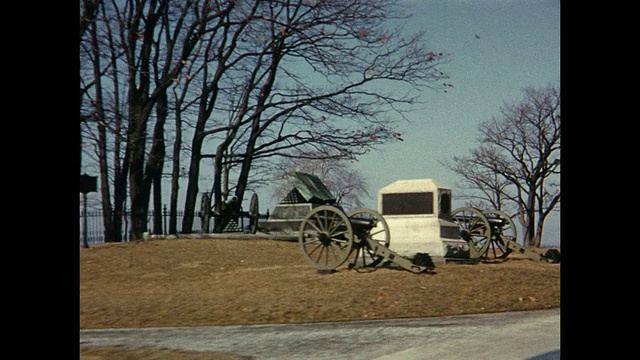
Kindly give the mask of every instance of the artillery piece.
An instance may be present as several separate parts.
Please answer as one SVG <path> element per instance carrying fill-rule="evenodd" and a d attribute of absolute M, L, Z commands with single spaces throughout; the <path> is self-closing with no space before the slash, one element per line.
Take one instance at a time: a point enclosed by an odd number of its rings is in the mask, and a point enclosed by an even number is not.
<path fill-rule="evenodd" d="M 220 211 L 216 211 L 216 206 L 212 206 L 210 193 L 203 193 L 201 200 L 201 209 L 199 213 L 202 224 L 202 231 L 208 231 L 210 219 L 213 218 L 215 222 L 219 222 L 218 227 L 221 232 L 233 232 L 244 231 L 244 218 L 249 218 L 249 232 L 254 235 L 258 230 L 259 211 L 259 204 L 257 194 L 253 194 L 250 200 L 249 212 L 245 211 L 240 207 L 237 211 L 234 203 L 235 196 L 229 203 L 222 204 Z"/>
<path fill-rule="evenodd" d="M 543 255 L 526 248 L 517 243 L 517 231 L 515 225 L 509 216 L 502 212 L 497 210 L 481 210 L 471 207 L 462 207 L 451 212 L 452 219 L 458 226 L 460 230 L 460 236 L 469 244 L 469 257 L 472 259 L 478 259 L 484 261 L 495 261 L 506 258 L 513 251 L 514 251 L 532 259 L 550 262 L 559 262 L 559 254 L 556 250 L 550 249 Z"/>
<path fill-rule="evenodd" d="M 347 214 L 338 206 L 324 205 L 315 208 L 305 217 L 300 226 L 299 233 L 299 243 L 305 259 L 317 268 L 321 272 L 331 272 L 349 260 L 349 268 L 365 268 L 379 266 L 384 260 L 394 263 L 402 268 L 415 273 L 425 272 L 433 269 L 434 267 L 427 254 L 420 254 L 412 260 L 404 257 L 389 249 L 390 235 L 389 228 L 384 218 L 379 213 L 367 209 L 354 211 Z"/>

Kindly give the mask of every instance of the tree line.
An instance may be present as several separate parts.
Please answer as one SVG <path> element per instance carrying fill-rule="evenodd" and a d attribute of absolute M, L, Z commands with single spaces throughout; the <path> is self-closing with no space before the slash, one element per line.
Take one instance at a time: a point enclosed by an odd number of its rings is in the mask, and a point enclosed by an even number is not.
<path fill-rule="evenodd" d="M 80 0 L 80 140 L 83 158 L 98 164 L 101 201 L 106 241 L 121 241 L 124 210 L 127 203 L 131 210 L 131 239 L 140 239 L 146 230 L 149 207 L 161 208 L 162 178 L 170 178 L 170 214 L 177 214 L 179 192 L 184 192 L 182 232 L 189 233 L 193 229 L 198 194 L 203 190 L 211 192 L 212 202 L 217 207 L 231 194 L 242 200 L 246 191 L 267 184 L 273 177 L 273 170 L 290 159 L 327 160 L 351 160 L 399 137 L 396 126 L 418 103 L 418 96 L 422 90 L 442 91 L 451 86 L 440 67 L 448 61 L 448 53 L 428 48 L 424 32 L 406 34 L 401 24 L 410 14 L 403 13 L 398 1 L 385 0 Z M 198 186 L 204 171 L 209 171 L 213 182 L 205 190 Z M 169 220 L 169 233 L 176 234 L 177 217 Z M 186 178 L 186 189 L 180 189 L 180 178 Z M 160 214 L 152 214 L 155 222 L 161 222 Z"/>

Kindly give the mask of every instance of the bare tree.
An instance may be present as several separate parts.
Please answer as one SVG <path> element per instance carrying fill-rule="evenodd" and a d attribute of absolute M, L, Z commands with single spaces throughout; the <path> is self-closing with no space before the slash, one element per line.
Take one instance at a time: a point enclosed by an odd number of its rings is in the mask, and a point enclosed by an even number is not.
<path fill-rule="evenodd" d="M 80 94 L 81 106 L 80 113 L 82 121 L 81 136 L 85 138 L 85 145 L 95 144 L 95 160 L 99 165 L 101 199 L 105 242 L 120 241 L 122 237 L 121 230 L 124 213 L 124 202 L 126 194 L 126 174 L 128 167 L 128 157 L 121 158 L 122 130 L 122 119 L 119 82 L 114 78 L 118 71 L 117 61 L 122 55 L 115 44 L 112 28 L 106 25 L 107 12 L 102 1 L 84 1 L 85 12 L 90 8 L 93 12 L 93 17 L 84 19 L 85 32 L 82 31 L 83 19 L 81 19 L 80 55 L 81 59 L 80 79 L 81 89 Z M 113 185 L 113 204 L 111 200 L 110 185 Z M 113 166 L 108 165 L 111 157 Z M 84 35 L 88 29 L 88 36 Z"/>
<path fill-rule="evenodd" d="M 79 24 L 79 29 L 80 41 L 82 41 L 82 38 L 91 23 L 94 22 L 98 12 L 98 7 L 101 1 L 102 0 L 81 0 L 80 4 L 81 8 L 82 6 L 80 19 Z"/>
<path fill-rule="evenodd" d="M 101 1 L 104 15 L 94 26 L 102 31 L 99 38 L 81 37 L 81 47 L 95 50 L 103 39 L 108 39 L 111 54 L 118 54 L 111 59 L 108 51 L 92 51 L 94 64 L 100 59 L 105 60 L 105 71 L 81 78 L 91 91 L 85 94 L 86 98 L 96 99 L 93 93 L 99 88 L 91 84 L 111 76 L 112 80 L 108 86 L 116 93 L 116 85 L 121 86 L 126 98 L 123 120 L 127 123 L 120 129 L 126 131 L 125 164 L 124 170 L 128 177 L 132 224 L 131 239 L 140 239 L 147 226 L 147 213 L 153 185 L 155 206 L 159 210 L 160 178 L 164 166 L 165 152 L 164 134 L 169 111 L 167 91 L 180 77 L 190 55 L 206 30 L 206 23 L 220 11 L 219 6 L 223 1 L 192 0 L 178 1 L 162 0 L 122 1 Z M 115 184 L 123 184 L 120 178 Z"/>
<path fill-rule="evenodd" d="M 183 0 L 105 0 L 91 2 L 87 0 L 80 5 L 97 6 L 102 14 L 92 22 L 81 18 L 80 30 L 82 63 L 81 84 L 82 118 L 96 120 L 84 127 L 101 150 L 97 155 L 106 184 L 114 185 L 113 227 L 117 233 L 121 227 L 114 222 L 122 215 L 128 186 L 131 210 L 131 239 L 140 239 L 146 228 L 152 186 L 156 210 L 160 208 L 160 177 L 165 166 L 167 131 L 175 122 L 175 144 L 172 153 L 172 210 L 176 207 L 181 153 L 188 148 L 187 183 L 182 232 L 191 232 L 203 158 L 212 160 L 214 203 L 219 204 L 224 193 L 232 189 L 239 199 L 250 186 L 250 178 L 275 158 L 300 157 L 311 159 L 353 159 L 399 136 L 394 127 L 416 103 L 417 89 L 446 89 L 445 76 L 437 67 L 447 61 L 447 54 L 426 48 L 422 32 L 409 37 L 402 36 L 402 28 L 389 21 L 405 19 L 395 1 L 281 0 Z M 111 209 L 109 188 L 103 191 L 103 207 Z M 95 28 L 91 36 L 85 35 L 90 25 Z M 110 155 L 113 161 L 112 169 L 108 165 Z M 174 122 L 166 120 L 175 115 Z"/>
<path fill-rule="evenodd" d="M 492 169 L 485 166 L 482 159 L 485 157 L 480 149 L 472 149 L 470 157 L 458 157 L 454 156 L 454 161 L 448 161 L 442 162 L 449 168 L 464 178 L 458 184 L 462 191 L 455 196 L 458 198 L 465 201 L 466 206 L 475 207 L 481 209 L 494 209 L 504 211 L 510 211 L 502 207 L 508 207 L 510 204 L 505 204 L 507 189 L 509 188 L 510 182 L 500 175 L 495 173 Z"/>
<path fill-rule="evenodd" d="M 505 105 L 501 110 L 501 117 L 482 122 L 479 128 L 481 135 L 479 140 L 482 145 L 471 151 L 471 155 L 467 157 L 453 156 L 452 161 L 442 163 L 464 178 L 461 186 L 473 191 L 468 198 L 476 205 L 482 207 L 481 203 L 488 204 L 488 207 L 510 211 L 516 215 L 524 231 L 524 245 L 528 247 L 540 247 L 545 221 L 551 212 L 558 209 L 561 197 L 559 180 L 560 168 L 561 130 L 561 107 L 559 86 L 550 85 L 545 88 L 538 89 L 530 87 L 523 89 L 524 98 L 519 102 Z"/>
<path fill-rule="evenodd" d="M 276 157 L 301 157 L 311 159 L 353 159 L 398 136 L 393 126 L 415 104 L 416 90 L 425 88 L 440 89 L 450 85 L 440 82 L 447 77 L 436 68 L 448 59 L 445 53 L 426 49 L 422 32 L 405 38 L 401 28 L 391 26 L 390 20 L 403 18 L 393 1 L 272 1 L 247 0 L 238 3 L 229 13 L 222 32 L 210 34 L 211 51 L 205 51 L 212 69 L 202 97 L 192 148 L 189 179 L 186 197 L 183 231 L 190 231 L 196 200 L 201 160 L 209 158 L 213 160 L 213 204 L 221 204 L 224 191 L 223 178 L 230 175 L 227 170 L 233 169 L 235 195 L 241 200 L 250 182 L 250 175 L 257 163 Z M 217 144 L 212 152 L 203 146 L 206 137 Z"/>

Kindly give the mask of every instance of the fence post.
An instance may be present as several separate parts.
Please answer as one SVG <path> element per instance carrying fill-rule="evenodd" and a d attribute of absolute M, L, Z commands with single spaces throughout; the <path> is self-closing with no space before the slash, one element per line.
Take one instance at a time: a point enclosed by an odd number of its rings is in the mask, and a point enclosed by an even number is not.
<path fill-rule="evenodd" d="M 163 209 L 163 217 L 164 233 L 165 237 L 167 234 L 167 209 L 166 204 L 164 204 Z"/>
<path fill-rule="evenodd" d="M 84 220 L 83 229 L 83 247 L 85 248 L 89 248 L 87 236 L 88 236 L 87 231 L 88 228 L 87 223 L 87 197 L 86 193 L 87 192 L 83 193 L 83 216 Z"/>

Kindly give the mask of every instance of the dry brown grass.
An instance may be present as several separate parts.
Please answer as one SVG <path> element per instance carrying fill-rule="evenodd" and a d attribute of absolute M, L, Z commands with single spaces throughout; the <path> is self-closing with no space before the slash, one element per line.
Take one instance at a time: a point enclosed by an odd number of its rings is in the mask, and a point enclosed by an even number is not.
<path fill-rule="evenodd" d="M 197 326 L 310 322 L 436 316 L 490 312 L 548 309 L 560 306 L 560 265 L 536 261 L 511 255 L 502 263 L 468 265 L 458 264 L 439 264 L 432 274 L 417 274 L 402 270 L 383 268 L 368 272 L 357 272 L 343 267 L 333 274 L 321 274 L 303 258 L 297 243 L 269 240 L 247 240 L 192 239 L 188 240 L 153 240 L 126 243 L 97 245 L 80 251 L 80 325 L 81 329 L 182 326 Z M 82 359 L 106 359 L 122 350 L 121 358 L 133 351 L 152 351 L 148 349 L 97 349 L 81 348 Z M 198 353 L 169 354 L 165 359 L 241 359 L 228 354 L 211 354 L 204 358 Z M 164 359 L 161 354 L 148 355 L 143 358 Z M 116 351 L 105 355 L 98 351 Z"/>
<path fill-rule="evenodd" d="M 169 349 L 143 348 L 129 348 L 115 346 L 111 347 L 101 347 L 95 348 L 81 347 L 80 352 L 80 360 L 110 360 L 114 359 L 125 360 L 137 360 L 141 359 L 150 360 L 250 360 L 253 358 L 220 352 L 202 352 L 180 351 Z"/>

